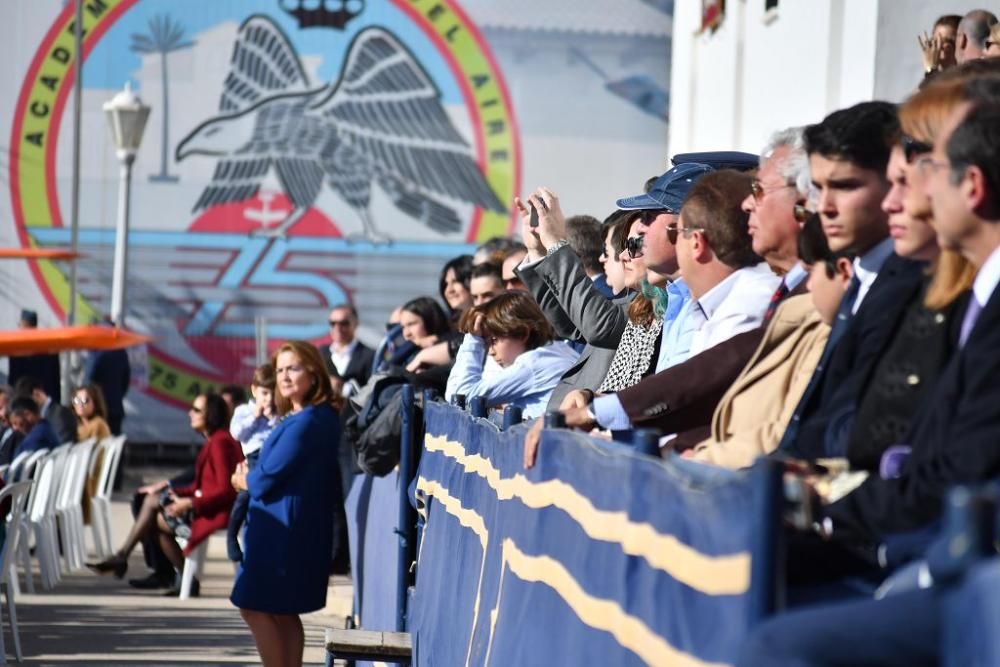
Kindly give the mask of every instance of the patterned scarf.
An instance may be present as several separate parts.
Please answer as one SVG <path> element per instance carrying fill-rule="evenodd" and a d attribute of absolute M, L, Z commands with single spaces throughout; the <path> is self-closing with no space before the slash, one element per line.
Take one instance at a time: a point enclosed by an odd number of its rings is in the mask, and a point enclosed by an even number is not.
<path fill-rule="evenodd" d="M 657 342 L 663 325 L 662 314 L 657 316 L 649 326 L 638 325 L 630 321 L 628 322 L 607 374 L 597 393 L 613 393 L 637 384 L 643 378 L 650 367 Z"/>
<path fill-rule="evenodd" d="M 668 293 L 666 289 L 654 286 L 648 282 L 644 277 L 640 284 L 640 292 L 653 303 L 654 317 L 657 319 L 662 319 L 667 307 L 668 301 Z"/>

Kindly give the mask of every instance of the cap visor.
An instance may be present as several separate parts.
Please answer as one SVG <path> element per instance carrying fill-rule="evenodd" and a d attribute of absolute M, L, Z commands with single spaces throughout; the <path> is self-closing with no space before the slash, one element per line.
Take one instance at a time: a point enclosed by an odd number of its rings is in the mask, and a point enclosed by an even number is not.
<path fill-rule="evenodd" d="M 647 194 L 643 194 L 635 196 L 623 198 L 616 201 L 617 208 L 621 210 L 634 210 L 657 209 L 661 209 L 665 208 L 663 204 L 658 201 Z"/>

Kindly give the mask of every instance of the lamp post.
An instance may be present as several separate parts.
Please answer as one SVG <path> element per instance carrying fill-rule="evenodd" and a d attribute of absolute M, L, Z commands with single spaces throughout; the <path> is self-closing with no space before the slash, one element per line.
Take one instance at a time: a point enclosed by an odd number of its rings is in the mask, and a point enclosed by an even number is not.
<path fill-rule="evenodd" d="M 128 82 L 124 89 L 102 106 L 109 122 L 118 157 L 121 162 L 120 179 L 120 186 L 113 265 L 113 276 L 111 306 L 111 317 L 117 326 L 124 326 L 129 219 L 132 166 L 141 141 L 150 110 L 133 92 Z"/>

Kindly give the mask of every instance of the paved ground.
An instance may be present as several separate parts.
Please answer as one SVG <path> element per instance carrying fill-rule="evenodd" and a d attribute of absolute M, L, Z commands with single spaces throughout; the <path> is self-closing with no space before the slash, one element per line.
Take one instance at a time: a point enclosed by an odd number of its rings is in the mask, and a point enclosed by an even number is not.
<path fill-rule="evenodd" d="M 250 634 L 228 599 L 233 577 L 233 566 L 226 560 L 223 537 L 212 537 L 204 574 L 201 580 L 201 597 L 185 601 L 133 589 L 123 580 L 97 576 L 86 570 L 66 575 L 52 591 L 42 592 L 35 572 L 36 594 L 26 594 L 22 581 L 22 593 L 17 598 L 17 614 L 25 665 L 175 665 L 260 664 Z M 306 632 L 306 664 L 323 664 L 322 636 L 324 627 L 341 626 L 351 607 L 351 583 L 347 577 L 332 578 L 325 610 L 303 617 Z M 118 543 L 132 523 L 124 495 L 113 505 L 114 540 Z M 13 664 L 13 648 L 6 608 L 2 610 L 7 659 Z M 145 568 L 139 549 L 131 556 L 129 576 L 144 576 Z M 127 481 L 124 488 L 135 488 Z"/>

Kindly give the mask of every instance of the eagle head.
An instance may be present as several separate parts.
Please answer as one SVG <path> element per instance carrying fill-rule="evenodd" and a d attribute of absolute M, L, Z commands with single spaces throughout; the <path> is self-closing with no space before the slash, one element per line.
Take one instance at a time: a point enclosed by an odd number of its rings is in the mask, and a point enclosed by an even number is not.
<path fill-rule="evenodd" d="M 189 155 L 198 154 L 219 157 L 230 155 L 236 152 L 251 141 L 253 136 L 253 115 L 248 115 L 218 117 L 208 120 L 194 130 L 178 144 L 176 151 L 176 160 L 180 161 Z"/>

